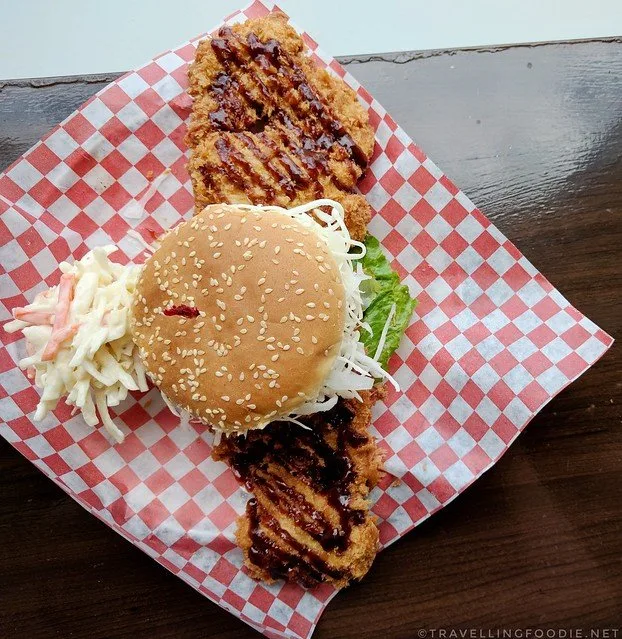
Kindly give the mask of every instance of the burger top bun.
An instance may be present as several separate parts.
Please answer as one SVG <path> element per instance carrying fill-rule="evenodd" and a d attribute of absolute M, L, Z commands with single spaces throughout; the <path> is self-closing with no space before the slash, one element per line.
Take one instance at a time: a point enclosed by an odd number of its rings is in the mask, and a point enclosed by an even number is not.
<path fill-rule="evenodd" d="M 220 431 L 231 433 L 260 427 L 294 411 L 298 406 L 318 393 L 339 351 L 345 320 L 344 290 L 338 268 L 324 241 L 292 217 L 278 210 L 245 210 L 234 205 L 210 205 L 193 218 L 177 226 L 163 238 L 159 247 L 143 266 L 132 310 L 132 332 L 148 374 L 169 400 Z"/>

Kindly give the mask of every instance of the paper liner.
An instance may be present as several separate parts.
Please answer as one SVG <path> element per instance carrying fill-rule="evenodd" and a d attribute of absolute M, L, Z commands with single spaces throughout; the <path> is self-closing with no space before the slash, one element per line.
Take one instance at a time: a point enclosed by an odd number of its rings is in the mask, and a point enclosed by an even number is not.
<path fill-rule="evenodd" d="M 359 188 L 376 212 L 369 228 L 382 242 L 394 265 L 419 302 L 415 317 L 390 367 L 403 390 L 377 405 L 372 430 L 386 454 L 387 477 L 372 493 L 384 548 L 453 499 L 499 459 L 526 424 L 554 396 L 595 362 L 610 346 L 613 340 L 572 306 L 473 205 L 395 123 L 364 88 L 306 34 L 302 34 L 318 65 L 329 68 L 348 83 L 368 110 L 377 139 L 372 163 Z M 248 497 L 225 464 L 210 459 L 209 436 L 191 426 L 180 426 L 155 390 L 127 401 L 116 413 L 127 436 L 123 444 L 114 446 L 102 429 L 91 429 L 63 404 L 40 424 L 31 421 L 39 394 L 15 364 L 24 354 L 23 338 L 2 332 L 4 345 L 0 350 L 0 434 L 80 504 L 201 593 L 269 637 L 308 638 L 335 589 L 325 585 L 309 591 L 295 585 L 279 583 L 270 586 L 250 580 L 242 567 L 242 554 L 234 542 L 235 521 Z M 111 242 L 119 246 L 118 260 L 135 260 L 143 249 L 127 232 L 135 227 L 148 240 L 190 214 L 193 200 L 183 139 L 191 102 L 185 91 L 187 66 L 193 58 L 198 39 L 163 54 L 104 88 L 0 175 L 0 320 L 8 320 L 13 307 L 26 304 L 36 293 L 58 282 L 58 262 L 82 256 L 89 248 Z M 147 214 L 138 220 L 133 202 L 166 167 L 173 171 L 146 205 Z M 257 1 L 228 19 L 228 23 L 273 12 L 273 4 Z"/>

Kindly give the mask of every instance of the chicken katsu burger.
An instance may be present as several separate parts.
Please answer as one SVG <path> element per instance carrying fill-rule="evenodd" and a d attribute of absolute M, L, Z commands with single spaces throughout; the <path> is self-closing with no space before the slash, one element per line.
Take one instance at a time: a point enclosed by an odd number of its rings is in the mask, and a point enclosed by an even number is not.
<path fill-rule="evenodd" d="M 366 252 L 363 243 L 352 240 L 344 223 L 343 207 L 333 200 L 320 200 L 292 209 L 246 205 L 211 205 L 167 234 L 144 265 L 133 302 L 131 329 L 148 375 L 171 404 L 223 433 L 241 433 L 280 420 L 298 421 L 299 417 L 333 408 L 340 397 L 354 398 L 388 375 L 361 342 L 363 304 L 360 286 L 366 277 L 357 261 Z"/>

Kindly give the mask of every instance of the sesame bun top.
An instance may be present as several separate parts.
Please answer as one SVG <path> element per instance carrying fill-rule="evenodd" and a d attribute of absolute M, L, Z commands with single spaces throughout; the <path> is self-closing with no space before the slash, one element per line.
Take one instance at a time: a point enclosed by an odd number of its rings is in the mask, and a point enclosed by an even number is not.
<path fill-rule="evenodd" d="M 138 284 L 132 312 L 132 333 L 150 378 L 170 400 L 217 429 L 227 432 L 240 432 L 259 427 L 294 411 L 296 407 L 317 394 L 339 351 L 345 319 L 344 290 L 339 270 L 326 244 L 316 234 L 285 213 L 277 210 L 245 210 L 234 205 L 212 205 L 190 220 L 179 225 L 163 238 L 160 246 L 146 262 Z"/>

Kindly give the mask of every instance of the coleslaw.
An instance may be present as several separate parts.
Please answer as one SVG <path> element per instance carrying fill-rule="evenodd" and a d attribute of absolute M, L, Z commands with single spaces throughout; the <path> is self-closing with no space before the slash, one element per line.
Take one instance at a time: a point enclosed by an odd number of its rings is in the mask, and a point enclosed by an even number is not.
<path fill-rule="evenodd" d="M 43 390 L 33 419 L 42 420 L 65 395 L 65 402 L 81 412 L 87 424 L 94 427 L 101 422 L 117 443 L 124 441 L 124 435 L 111 418 L 108 408 L 119 405 L 131 390 L 148 391 L 148 386 L 144 368 L 130 334 L 129 326 L 131 302 L 141 268 L 134 264 L 123 265 L 110 261 L 109 256 L 117 250 L 116 246 L 109 245 L 92 249 L 80 260 L 72 264 L 63 261 L 59 266 L 63 274 L 58 285 L 37 295 L 34 301 L 27 306 L 13 309 L 14 320 L 3 326 L 9 334 L 20 330 L 26 339 L 28 355 L 19 362 L 20 368 L 27 370 L 29 377 Z"/>

